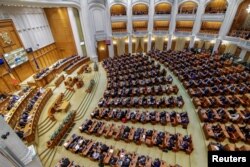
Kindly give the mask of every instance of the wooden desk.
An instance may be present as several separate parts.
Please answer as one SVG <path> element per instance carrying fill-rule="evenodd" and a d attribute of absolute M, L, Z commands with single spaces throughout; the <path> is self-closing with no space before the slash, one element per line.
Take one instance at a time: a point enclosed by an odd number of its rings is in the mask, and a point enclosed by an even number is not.
<path fill-rule="evenodd" d="M 75 62 L 72 66 L 67 69 L 66 68 L 66 72 L 68 75 L 72 73 L 79 67 L 84 63 L 86 63 L 91 60 L 90 59 L 89 57 L 82 57 L 80 58 L 79 59 L 79 60 Z"/>
<path fill-rule="evenodd" d="M 34 105 L 33 109 L 31 110 L 29 114 L 30 118 L 24 128 L 21 128 L 21 129 L 24 133 L 24 139 L 29 143 L 35 140 L 35 134 L 37 127 L 39 119 L 41 112 L 49 99 L 52 95 L 53 93 L 51 89 L 46 89 L 36 102 Z M 16 126 L 15 129 L 20 129 L 20 127 L 18 126 Z"/>
<path fill-rule="evenodd" d="M 8 112 L 5 116 L 5 118 L 4 118 L 7 123 L 14 129 L 21 113 L 26 106 L 30 97 L 32 97 L 36 91 L 37 90 L 36 87 L 31 87 L 18 101 L 10 111 L 8 111 Z"/>

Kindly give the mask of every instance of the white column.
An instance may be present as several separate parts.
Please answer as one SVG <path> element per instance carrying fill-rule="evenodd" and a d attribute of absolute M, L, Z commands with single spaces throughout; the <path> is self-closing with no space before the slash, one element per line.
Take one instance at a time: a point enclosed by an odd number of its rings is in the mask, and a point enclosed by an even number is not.
<path fill-rule="evenodd" d="M 170 50 L 172 45 L 172 39 L 173 35 L 169 35 L 167 47 L 167 50 Z"/>
<path fill-rule="evenodd" d="M 193 37 L 194 36 L 198 34 L 196 33 L 199 33 L 201 25 L 202 20 L 201 20 L 203 13 L 204 15 L 205 7 L 205 0 L 200 0 L 197 11 L 195 20 L 192 32 Z"/>
<path fill-rule="evenodd" d="M 172 43 L 172 39 L 175 31 L 176 25 L 176 16 L 178 13 L 178 1 L 174 0 L 176 1 L 173 1 L 171 13 L 171 17 L 169 18 L 171 18 L 170 22 L 169 31 L 169 36 L 168 41 L 167 50 L 171 49 Z"/>
<path fill-rule="evenodd" d="M 74 38 L 75 43 L 77 50 L 78 55 L 83 56 L 82 47 L 81 49 L 80 41 L 81 43 L 80 38 L 78 32 L 78 30 L 76 22 L 74 15 L 73 8 L 71 7 L 69 8 L 67 8 L 68 13 L 71 26 Z"/>
<path fill-rule="evenodd" d="M 220 45 L 221 41 L 220 39 L 216 39 L 216 41 L 214 45 L 213 52 L 213 54 L 216 50 L 217 52 Z"/>
<path fill-rule="evenodd" d="M 133 31 L 132 22 L 132 0 L 128 0 L 127 3 L 128 1 L 127 8 L 127 25 L 128 39 L 128 43 L 129 53 L 132 53 L 132 35 Z"/>
<path fill-rule="evenodd" d="M 113 58 L 114 56 L 114 49 L 112 37 L 112 30 L 111 19 L 110 19 L 111 17 L 109 5 L 106 5 L 107 16 L 106 20 L 107 22 L 106 26 L 107 24 L 107 36 L 109 41 L 110 39 L 111 43 L 112 44 L 108 45 L 109 54 L 109 57 Z"/>
<path fill-rule="evenodd" d="M 90 14 L 89 14 L 90 12 L 88 8 L 88 1 L 86 0 L 82 1 L 80 1 L 81 9 L 79 12 L 81 22 L 83 30 L 85 43 L 86 47 L 87 55 L 89 57 L 93 60 L 97 60 L 98 58 L 96 51 L 96 42 L 95 37 L 92 30 L 91 29 L 90 24 L 91 26 Z"/>
<path fill-rule="evenodd" d="M 228 0 L 228 5 L 226 13 L 225 12 L 225 17 L 219 32 L 219 38 L 222 39 L 227 35 L 231 28 L 231 26 L 235 17 L 237 11 L 240 4 L 243 0 Z"/>
<path fill-rule="evenodd" d="M 246 48 L 245 50 L 243 47 L 239 56 L 242 60 L 244 60 L 247 52 Z"/>
<path fill-rule="evenodd" d="M 195 43 L 195 36 L 192 36 L 190 40 L 189 47 L 189 48 L 193 48 Z"/>
<path fill-rule="evenodd" d="M 154 0 L 150 0 L 149 8 L 149 12 L 148 16 L 149 14 L 148 27 L 148 39 L 147 46 L 147 50 L 148 52 L 151 48 L 151 40 L 153 31 L 154 21 L 154 13 L 155 11 Z"/>
<path fill-rule="evenodd" d="M 5 135 L 8 133 L 10 134 L 6 136 L 6 139 L 0 138 L 0 163 L 1 165 L 3 164 L 7 165 L 7 166 L 4 167 L 8 167 L 8 166 L 8 164 L 12 164 L 19 167 L 25 166 L 30 167 L 33 165 L 37 167 L 42 167 L 42 165 L 40 161 L 35 152 L 34 147 L 30 147 L 28 148 L 16 134 L 10 126 L 6 123 L 4 119 L 0 115 L 0 136 Z M 8 159 L 9 163 L 5 162 L 1 162 L 3 160 L 5 160 Z"/>
<path fill-rule="evenodd" d="M 170 19 L 171 18 L 169 29 L 169 35 L 173 35 L 174 31 L 175 33 L 176 21 L 176 16 L 178 13 L 178 1 L 174 0 L 176 1 L 173 1 L 171 15 Z"/>
<path fill-rule="evenodd" d="M 152 33 L 149 33 L 148 36 L 147 49 L 147 51 L 150 51 L 151 50 L 152 40 Z"/>

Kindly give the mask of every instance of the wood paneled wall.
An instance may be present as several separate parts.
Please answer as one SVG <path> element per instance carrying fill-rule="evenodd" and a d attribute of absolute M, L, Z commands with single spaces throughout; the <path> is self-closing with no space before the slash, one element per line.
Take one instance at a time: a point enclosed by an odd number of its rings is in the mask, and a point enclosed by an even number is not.
<path fill-rule="evenodd" d="M 45 8 L 44 10 L 46 14 L 55 42 L 56 46 L 60 55 L 64 58 L 72 55 L 77 53 L 76 47 L 70 22 L 67 10 L 67 8 Z"/>
<path fill-rule="evenodd" d="M 37 69 L 34 60 L 35 57 L 40 69 L 41 69 L 49 66 L 61 58 L 59 54 L 58 53 L 55 43 L 51 43 L 53 44 L 48 45 L 33 52 L 28 54 L 29 60 L 28 62 L 24 63 L 13 69 L 11 69 L 11 73 L 16 79 L 19 83 L 23 81 L 35 73 Z M 7 32 L 12 42 L 9 44 L 4 43 L 3 39 L 1 37 L 0 40 L 0 58 L 2 58 L 4 53 L 7 53 L 18 48 L 24 47 L 23 46 L 22 41 L 21 41 L 13 23 L 12 20 L 0 20 L 0 33 L 3 32 Z M 17 90 L 19 87 L 14 84 L 10 74 L 9 73 L 9 69 L 6 63 L 4 63 L 4 64 L 0 66 L 0 92 L 11 92 Z"/>
<path fill-rule="evenodd" d="M 98 60 L 99 62 L 104 60 L 105 59 L 109 58 L 109 55 L 108 46 L 107 46 L 105 41 L 99 41 L 97 42 L 97 46 Z"/>

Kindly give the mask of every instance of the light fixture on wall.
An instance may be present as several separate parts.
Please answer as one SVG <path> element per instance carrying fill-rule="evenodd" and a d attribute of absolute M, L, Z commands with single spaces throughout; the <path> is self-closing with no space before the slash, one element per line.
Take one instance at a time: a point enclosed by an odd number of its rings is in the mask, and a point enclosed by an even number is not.
<path fill-rule="evenodd" d="M 164 40 L 164 41 L 168 41 L 168 40 L 167 36 Z"/>
<path fill-rule="evenodd" d="M 155 37 L 152 37 L 151 40 L 154 41 L 155 41 Z"/>
<path fill-rule="evenodd" d="M 246 9 L 249 14 L 250 12 L 250 4 L 249 4 L 247 9 Z"/>
<path fill-rule="evenodd" d="M 135 43 L 136 41 L 136 39 L 132 39 L 132 42 Z"/>
<path fill-rule="evenodd" d="M 85 42 L 83 41 L 81 42 L 80 43 L 81 46 L 85 45 Z"/>
<path fill-rule="evenodd" d="M 99 50 L 104 51 L 105 49 L 105 47 L 104 46 L 100 46 Z"/>
<path fill-rule="evenodd" d="M 117 43 L 117 41 L 115 40 L 113 40 L 113 45 L 116 45 Z"/>
<path fill-rule="evenodd" d="M 200 41 L 200 39 L 195 37 L 194 41 Z"/>
<path fill-rule="evenodd" d="M 148 39 L 146 38 L 145 37 L 144 42 L 148 42 Z"/>
<path fill-rule="evenodd" d="M 222 41 L 222 45 L 226 45 L 230 42 L 224 40 Z"/>

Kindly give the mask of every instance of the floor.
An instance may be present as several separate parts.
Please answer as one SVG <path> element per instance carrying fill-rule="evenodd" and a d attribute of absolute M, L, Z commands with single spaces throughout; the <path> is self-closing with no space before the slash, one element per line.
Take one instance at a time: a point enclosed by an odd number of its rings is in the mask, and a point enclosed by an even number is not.
<path fill-rule="evenodd" d="M 184 167 L 207 167 L 207 149 L 199 118 L 187 92 L 177 78 L 167 69 L 167 75 L 169 74 L 173 76 L 174 80 L 173 84 L 177 85 L 179 89 L 178 95 L 182 95 L 184 99 L 185 103 L 184 107 L 181 109 L 173 109 L 176 111 L 187 111 L 189 116 L 190 122 L 187 129 L 183 129 L 181 126 L 173 127 L 170 125 L 165 126 L 159 125 L 125 123 L 129 126 L 139 127 L 143 126 L 143 128 L 148 129 L 164 130 L 173 133 L 191 134 L 193 140 L 194 150 L 189 156 L 183 152 L 179 152 L 175 153 L 171 151 L 167 152 L 163 152 L 155 146 L 150 148 L 145 145 L 138 145 L 131 143 L 126 143 L 122 141 L 116 141 L 113 139 L 106 139 L 103 137 L 98 137 L 82 133 L 77 129 L 84 121 L 85 119 L 90 118 L 90 114 L 96 106 L 103 93 L 106 88 L 107 80 L 105 71 L 100 63 L 99 66 L 99 72 L 92 72 L 88 74 L 83 74 L 82 76 L 85 84 L 83 88 L 77 89 L 75 93 L 65 91 L 65 87 L 63 83 L 56 89 L 52 82 L 48 87 L 52 88 L 54 94 L 48 102 L 42 112 L 40 117 L 36 140 L 34 144 L 42 162 L 45 167 L 50 167 L 55 166 L 58 161 L 63 157 L 68 157 L 69 159 L 74 161 L 78 164 L 85 167 L 97 167 L 98 163 L 70 152 L 63 148 L 63 146 L 58 146 L 54 149 L 47 149 L 46 143 L 51 135 L 65 117 L 67 113 L 56 113 L 55 116 L 58 121 L 53 122 L 47 119 L 47 112 L 49 107 L 54 101 L 58 94 L 62 92 L 66 92 L 66 99 L 70 100 L 71 106 L 69 110 L 76 110 L 79 120 L 75 122 L 73 129 L 69 133 L 65 141 L 69 139 L 72 134 L 78 134 L 83 136 L 88 139 L 92 139 L 95 141 L 99 141 L 113 146 L 117 149 L 121 149 L 123 148 L 130 152 L 136 152 L 137 154 L 148 155 L 154 158 L 159 158 L 165 160 L 169 164 L 178 164 Z M 90 79 L 95 79 L 96 83 L 93 93 L 87 94 L 85 91 L 89 83 Z M 72 76 L 76 75 L 76 70 L 72 75 Z M 172 109 L 165 109 L 170 112 Z M 116 122 L 118 125 L 123 123 Z M 164 109 L 155 109 L 161 111 Z M 93 64 L 91 64 L 92 68 Z"/>

